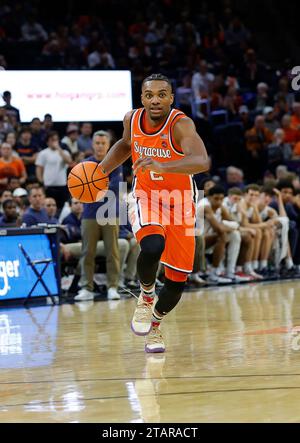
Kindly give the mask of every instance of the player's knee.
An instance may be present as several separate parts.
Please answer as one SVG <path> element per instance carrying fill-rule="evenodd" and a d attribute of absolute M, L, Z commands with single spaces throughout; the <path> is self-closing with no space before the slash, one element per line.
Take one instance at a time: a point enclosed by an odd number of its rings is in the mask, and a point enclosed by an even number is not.
<path fill-rule="evenodd" d="M 243 234 L 242 238 L 242 242 L 247 245 L 250 245 L 252 241 L 252 238 L 250 233 L 246 233 L 244 234 Z"/>
<path fill-rule="evenodd" d="M 149 260 L 150 262 L 154 262 L 159 260 L 163 251 L 165 247 L 165 240 L 163 236 L 158 234 L 155 234 L 144 237 L 140 242 L 140 244 L 141 252 L 145 258 Z"/>

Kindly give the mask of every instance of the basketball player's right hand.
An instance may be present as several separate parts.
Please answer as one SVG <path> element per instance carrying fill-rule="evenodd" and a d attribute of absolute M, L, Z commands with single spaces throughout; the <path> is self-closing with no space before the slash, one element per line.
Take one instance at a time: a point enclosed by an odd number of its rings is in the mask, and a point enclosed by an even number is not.
<path fill-rule="evenodd" d="M 140 169 L 144 172 L 146 170 L 150 170 L 157 173 L 162 173 L 163 171 L 163 164 L 154 160 L 149 157 L 145 157 L 147 158 L 140 158 L 136 160 L 132 167 L 133 169 L 133 173 L 136 174 Z"/>

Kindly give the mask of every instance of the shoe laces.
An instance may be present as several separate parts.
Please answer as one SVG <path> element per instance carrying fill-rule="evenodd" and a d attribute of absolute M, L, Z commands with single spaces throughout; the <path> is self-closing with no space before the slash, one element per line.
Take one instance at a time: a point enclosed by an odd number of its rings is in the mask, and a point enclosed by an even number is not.
<path fill-rule="evenodd" d="M 154 328 L 153 327 L 150 333 L 147 337 L 147 342 L 150 343 L 159 343 L 163 342 L 163 337 L 161 332 L 159 328 L 157 327 Z"/>
<path fill-rule="evenodd" d="M 138 308 L 136 311 L 135 317 L 136 321 L 149 321 L 149 310 L 152 314 L 152 308 L 153 302 L 148 302 L 143 299 L 144 300 L 139 300 L 137 307 Z"/>

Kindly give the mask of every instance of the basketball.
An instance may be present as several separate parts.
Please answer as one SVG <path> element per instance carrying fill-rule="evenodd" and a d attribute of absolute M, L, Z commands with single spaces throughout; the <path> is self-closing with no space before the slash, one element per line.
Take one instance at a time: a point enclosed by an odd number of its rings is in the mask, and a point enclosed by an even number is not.
<path fill-rule="evenodd" d="M 99 164 L 91 161 L 87 161 L 77 164 L 70 172 L 68 178 L 68 186 L 71 196 L 83 203 L 91 203 L 96 202 L 102 199 L 108 190 L 109 182 L 108 176 L 104 174 Z"/>

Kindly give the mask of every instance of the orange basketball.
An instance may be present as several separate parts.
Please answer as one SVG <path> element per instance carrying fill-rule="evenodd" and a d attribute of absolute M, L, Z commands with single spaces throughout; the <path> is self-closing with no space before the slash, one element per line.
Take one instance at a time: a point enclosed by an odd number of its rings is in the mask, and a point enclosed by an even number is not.
<path fill-rule="evenodd" d="M 68 186 L 70 194 L 81 202 L 86 203 L 90 203 L 98 201 L 102 199 L 108 189 L 109 184 L 109 180 L 108 176 L 104 174 L 99 164 L 91 161 L 85 161 L 87 162 L 82 162 L 73 167 L 69 174 L 68 179 Z"/>

